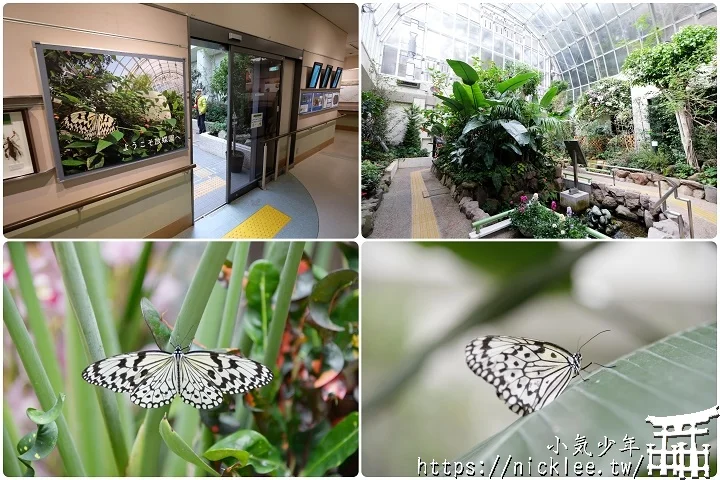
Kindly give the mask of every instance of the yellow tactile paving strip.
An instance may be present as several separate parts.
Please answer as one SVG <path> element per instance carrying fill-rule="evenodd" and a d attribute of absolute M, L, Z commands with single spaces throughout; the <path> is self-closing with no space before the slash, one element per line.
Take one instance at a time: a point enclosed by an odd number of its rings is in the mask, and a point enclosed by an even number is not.
<path fill-rule="evenodd" d="M 209 170 L 203 167 L 197 167 L 195 170 L 194 175 L 200 178 L 206 178 L 214 174 Z"/>
<path fill-rule="evenodd" d="M 699 208 L 697 204 L 692 204 L 692 213 L 693 217 L 697 216 L 703 218 L 713 224 L 717 224 L 717 216 L 716 212 L 709 211 L 702 208 Z M 675 207 L 674 210 L 680 212 L 687 213 L 687 204 L 673 197 L 668 198 L 669 204 Z"/>
<path fill-rule="evenodd" d="M 291 217 L 269 205 L 265 205 L 235 228 L 226 234 L 223 238 L 242 239 L 260 239 L 273 238 L 290 222 Z"/>
<path fill-rule="evenodd" d="M 213 191 L 220 188 L 225 188 L 226 182 L 221 177 L 214 176 L 209 179 L 198 184 L 194 189 L 194 198 L 196 199 Z"/>
<path fill-rule="evenodd" d="M 430 198 L 424 198 L 423 193 L 426 189 L 424 182 L 422 178 L 422 173 L 427 170 L 416 171 L 411 173 L 412 222 L 412 238 L 440 238 L 439 230 L 433 207 Z"/>

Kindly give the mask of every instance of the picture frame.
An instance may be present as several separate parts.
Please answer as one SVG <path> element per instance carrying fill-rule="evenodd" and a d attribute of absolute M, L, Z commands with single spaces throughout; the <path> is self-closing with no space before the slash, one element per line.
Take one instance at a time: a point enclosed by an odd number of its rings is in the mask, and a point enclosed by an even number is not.
<path fill-rule="evenodd" d="M 301 92 L 301 99 L 300 104 L 299 113 L 302 114 L 310 113 L 311 111 L 313 100 L 313 92 Z"/>
<path fill-rule="evenodd" d="M 311 109 L 312 112 L 316 112 L 322 110 L 324 105 L 324 93 L 322 92 L 314 92 L 313 97 L 313 101 Z"/>
<path fill-rule="evenodd" d="M 339 88 L 339 84 L 343 70 L 343 68 L 339 66 L 336 70 L 332 80 L 330 88 Z"/>
<path fill-rule="evenodd" d="M 314 62 L 313 66 L 312 66 L 307 79 L 306 86 L 308 88 L 316 88 L 318 84 L 320 77 L 320 73 L 322 69 L 323 64 L 320 62 Z"/>
<path fill-rule="evenodd" d="M 332 74 L 333 66 L 329 65 L 327 65 L 323 74 L 322 80 L 320 86 L 320 88 L 324 89 L 327 88 Z"/>
<path fill-rule="evenodd" d="M 3 109 L 3 181 L 31 175 L 38 172 L 36 155 L 30 126 L 28 109 L 24 108 Z"/>
<path fill-rule="evenodd" d="M 189 114 L 188 103 L 185 93 L 185 59 L 155 55 L 45 44 L 34 41 L 57 178 L 60 182 L 128 166 L 188 150 L 187 121 Z"/>

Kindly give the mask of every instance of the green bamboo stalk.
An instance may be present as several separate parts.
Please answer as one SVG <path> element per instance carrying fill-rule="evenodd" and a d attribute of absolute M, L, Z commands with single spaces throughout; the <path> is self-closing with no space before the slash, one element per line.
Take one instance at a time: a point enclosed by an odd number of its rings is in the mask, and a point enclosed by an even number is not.
<path fill-rule="evenodd" d="M 93 310 L 97 320 L 97 324 L 106 356 L 112 356 L 122 353 L 120 344 L 112 316 L 111 306 L 108 300 L 108 290 L 106 269 L 99 250 L 99 242 L 75 242 L 74 244 L 80 264 L 83 276 L 86 280 L 87 288 Z M 130 449 L 131 443 L 130 427 L 132 423 L 132 417 L 129 403 L 123 397 L 117 397 L 121 424 L 126 427 L 122 430 L 125 439 L 126 449 Z"/>
<path fill-rule="evenodd" d="M 66 289 L 66 292 L 77 318 L 90 361 L 95 362 L 107 358 L 99 331 L 98 324 L 88 293 L 88 289 L 74 245 L 69 242 L 58 242 L 53 245 Z M 129 455 L 123 431 L 126 426 L 122 424 L 117 399 L 111 390 L 103 388 L 95 388 L 99 401 L 101 410 L 111 442 L 115 462 L 119 471 L 124 472 L 128 462 Z"/>
<path fill-rule="evenodd" d="M 8 289 L 4 284 L 3 313 L 3 320 L 6 326 L 41 406 L 46 411 L 53 407 L 57 399 L 57 395 L 53 388 L 37 352 L 33 346 L 29 332 L 25 326 Z M 86 473 L 63 413 L 55 420 L 58 428 L 58 441 L 57 446 L 67 474 L 71 476 L 85 477 Z"/>
<path fill-rule="evenodd" d="M 7 428 L 3 428 L 3 472 L 6 477 L 19 477 L 23 475 L 20 462 L 17 457 L 17 451 L 15 447 L 16 444 L 11 440 L 10 435 Z"/>
<path fill-rule="evenodd" d="M 194 337 L 213 288 L 216 283 L 218 275 L 231 245 L 229 242 L 212 242 L 207 245 L 181 308 L 169 342 L 165 349 L 170 348 L 170 344 L 178 344 L 184 340 L 191 341 Z M 162 419 L 168 410 L 168 406 L 161 408 L 148 410 L 145 417 L 143 429 L 136 439 L 132 454 L 138 457 L 137 465 L 138 471 L 132 472 L 134 476 L 156 476 L 161 471 L 157 460 L 160 456 L 162 440 L 159 433 L 159 426 Z"/>
<path fill-rule="evenodd" d="M 320 242 L 317 246 L 315 254 L 313 257 L 313 264 L 318 266 L 327 272 L 330 269 L 333 251 L 334 243 L 330 242 Z"/>
<path fill-rule="evenodd" d="M 123 348 L 128 351 L 135 347 L 141 335 L 145 324 L 141 321 L 133 323 L 133 319 L 137 318 L 140 302 L 143 292 L 143 284 L 150 262 L 153 246 L 153 242 L 145 242 L 142 250 L 135 267 L 127 294 L 127 299 L 120 322 L 123 329 L 129 329 L 129 333 L 123 336 Z"/>
<path fill-rule="evenodd" d="M 242 295 L 244 274 L 247 264 L 247 260 L 250 246 L 250 242 L 236 242 L 232 260 L 233 262 L 232 272 L 228 289 L 228 295 L 225 303 L 220 331 L 218 338 L 217 346 L 230 346 Z M 244 350 L 243 354 L 248 354 Z"/>
<path fill-rule="evenodd" d="M 15 270 L 22 298 L 27 310 L 27 318 L 30 328 L 34 335 L 34 339 L 37 346 L 37 351 L 50 380 L 53 389 L 58 392 L 63 388 L 62 376 L 57 359 L 56 349 L 54 343 L 54 337 L 51 333 L 41 305 L 36 292 L 26 253 L 25 244 L 20 242 L 7 242 L 12 264 Z"/>

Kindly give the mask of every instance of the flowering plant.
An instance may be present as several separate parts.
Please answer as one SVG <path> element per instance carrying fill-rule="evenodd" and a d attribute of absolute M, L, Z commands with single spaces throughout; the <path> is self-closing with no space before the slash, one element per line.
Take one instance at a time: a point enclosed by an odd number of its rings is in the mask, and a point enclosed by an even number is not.
<path fill-rule="evenodd" d="M 525 236 L 543 239 L 550 238 L 554 239 L 563 238 L 586 238 L 585 225 L 579 217 L 573 216 L 571 208 L 566 211 L 567 215 L 556 214 L 557 203 L 553 200 L 550 209 L 542 205 L 536 193 L 529 201 L 526 195 L 521 197 L 519 206 L 510 213 L 511 225 L 516 228 Z"/>

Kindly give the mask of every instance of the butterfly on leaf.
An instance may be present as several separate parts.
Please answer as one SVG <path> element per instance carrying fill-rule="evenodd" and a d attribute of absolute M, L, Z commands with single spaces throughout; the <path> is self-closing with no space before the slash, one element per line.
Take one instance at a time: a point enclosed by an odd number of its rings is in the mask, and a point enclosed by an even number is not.
<path fill-rule="evenodd" d="M 63 119 L 61 126 L 65 129 L 81 135 L 87 140 L 91 140 L 105 137 L 116 130 L 116 122 L 114 118 L 106 114 L 93 112 L 79 111 L 71 114 Z"/>
<path fill-rule="evenodd" d="M 92 364 L 82 372 L 82 377 L 89 383 L 107 388 L 117 392 L 128 392 L 133 403 L 145 408 L 157 408 L 168 404 L 179 394 L 184 402 L 198 409 L 210 409 L 222 404 L 224 394 L 241 394 L 270 383 L 273 377 L 269 368 L 255 361 L 235 355 L 210 351 L 185 351 L 178 346 L 172 353 L 160 350 L 135 352 L 113 356 Z"/>
<path fill-rule="evenodd" d="M 526 415 L 540 409 L 554 400 L 567 386 L 571 380 L 591 364 L 581 367 L 582 356 L 580 352 L 581 346 L 574 354 L 553 343 L 518 337 L 506 336 L 484 336 L 476 339 L 467 345 L 465 352 L 467 365 L 473 372 L 495 387 L 497 396 L 506 403 L 513 412 Z"/>

